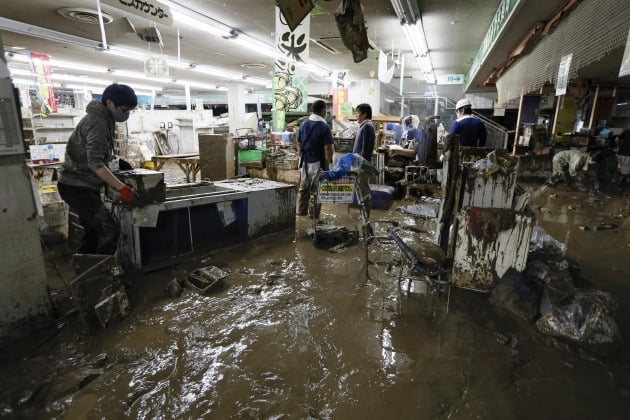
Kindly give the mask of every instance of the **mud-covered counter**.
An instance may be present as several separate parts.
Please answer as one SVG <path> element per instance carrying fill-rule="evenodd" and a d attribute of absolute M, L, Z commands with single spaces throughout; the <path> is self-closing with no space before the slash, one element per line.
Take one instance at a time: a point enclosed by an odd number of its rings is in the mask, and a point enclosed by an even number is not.
<path fill-rule="evenodd" d="M 219 181 L 209 185 L 192 185 L 167 188 L 166 199 L 162 202 L 134 208 L 116 207 L 116 214 L 121 226 L 121 241 L 119 247 L 119 259 L 126 268 L 148 270 L 173 264 L 182 256 L 223 247 L 295 227 L 295 187 L 289 184 L 259 179 L 247 179 Z"/>

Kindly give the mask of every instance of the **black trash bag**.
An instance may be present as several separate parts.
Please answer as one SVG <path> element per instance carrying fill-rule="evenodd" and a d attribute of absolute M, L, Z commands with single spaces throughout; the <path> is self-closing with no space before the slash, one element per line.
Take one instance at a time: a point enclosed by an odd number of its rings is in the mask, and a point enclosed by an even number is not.
<path fill-rule="evenodd" d="M 620 335 L 618 327 L 614 319 L 614 314 L 617 308 L 617 303 L 611 295 L 603 291 L 586 289 L 576 289 L 573 299 L 569 302 L 564 304 L 557 304 L 554 299 L 554 291 L 546 287 L 541 297 L 540 310 L 541 316 L 536 323 L 537 328 L 545 334 L 568 339 L 580 343 L 597 345 L 602 344 L 614 344 L 620 342 Z"/>
<path fill-rule="evenodd" d="M 495 307 L 504 309 L 517 317 L 531 322 L 539 313 L 540 300 L 542 292 L 542 286 L 531 281 L 522 273 L 518 272 L 514 268 L 510 268 L 502 277 L 491 293 L 489 300 Z"/>

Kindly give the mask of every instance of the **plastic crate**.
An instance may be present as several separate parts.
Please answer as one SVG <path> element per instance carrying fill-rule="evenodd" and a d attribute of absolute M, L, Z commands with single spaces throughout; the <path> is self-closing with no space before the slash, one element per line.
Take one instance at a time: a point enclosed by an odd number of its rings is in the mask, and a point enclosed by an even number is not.
<path fill-rule="evenodd" d="M 264 160 L 265 150 L 254 149 L 250 150 L 238 150 L 238 156 L 239 162 L 251 162 L 260 161 Z"/>
<path fill-rule="evenodd" d="M 40 229 L 47 229 L 59 226 L 63 226 L 67 224 L 68 218 L 68 207 L 66 203 L 62 201 L 57 202 L 45 203 L 41 206 L 43 206 L 43 211 L 44 215 L 41 219 L 40 225 Z"/>

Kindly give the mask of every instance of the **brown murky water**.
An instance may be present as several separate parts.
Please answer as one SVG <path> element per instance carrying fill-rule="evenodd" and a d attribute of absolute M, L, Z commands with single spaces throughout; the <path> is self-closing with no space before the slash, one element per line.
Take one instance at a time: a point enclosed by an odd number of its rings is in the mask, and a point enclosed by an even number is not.
<path fill-rule="evenodd" d="M 536 204 L 539 223 L 569 247 L 568 255 L 582 266 L 582 275 L 595 287 L 612 292 L 621 301 L 617 319 L 625 341 L 616 356 L 602 360 L 538 334 L 533 326 L 501 317 L 488 304 L 485 295 L 453 289 L 448 315 L 445 296 L 400 293 L 395 279 L 386 273 L 389 262 L 400 255 L 392 242 L 381 242 L 370 249 L 370 280 L 366 284 L 362 245 L 337 254 L 315 248 L 304 235 L 309 220 L 299 218 L 297 230 L 213 254 L 209 263 L 231 271 L 223 290 L 206 298 L 186 289 L 180 298 L 164 298 L 163 290 L 172 276 L 170 269 L 136 278 L 130 291 L 133 313 L 126 319 L 89 339 L 75 334 L 73 323 L 56 334 L 54 330 L 42 331 L 36 338 L 0 348 L 0 417 L 21 418 L 109 419 L 126 417 L 146 419 L 195 418 L 376 418 L 628 418 L 630 383 L 630 314 L 627 303 L 630 298 L 630 231 L 627 215 L 619 198 L 588 201 L 589 194 L 558 192 L 557 198 L 546 197 Z M 598 223 L 602 217 L 621 226 L 609 231 L 581 231 L 578 226 Z M 350 225 L 343 209 L 335 208 L 326 219 Z M 415 226 L 413 220 L 376 211 L 375 218 L 395 218 L 404 224 Z M 510 338 L 509 345 L 501 344 L 500 334 Z M 377 234 L 385 235 L 382 225 L 377 225 Z"/>

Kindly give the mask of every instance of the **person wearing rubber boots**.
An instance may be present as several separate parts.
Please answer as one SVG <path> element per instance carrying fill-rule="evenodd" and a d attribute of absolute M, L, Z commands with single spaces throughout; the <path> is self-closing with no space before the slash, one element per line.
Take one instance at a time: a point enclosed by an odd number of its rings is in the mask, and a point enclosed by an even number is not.
<path fill-rule="evenodd" d="M 321 204 L 315 203 L 309 209 L 309 203 L 311 199 L 312 189 L 318 187 L 312 185 L 313 179 L 320 169 L 327 170 L 332 163 L 334 150 L 332 134 L 330 129 L 325 119 L 326 113 L 326 103 L 322 100 L 316 100 L 312 106 L 312 113 L 308 119 L 301 124 L 299 130 L 297 138 L 297 150 L 300 157 L 300 181 L 297 200 L 298 210 L 298 215 L 304 216 L 310 213 L 316 218 L 320 215 Z"/>
<path fill-rule="evenodd" d="M 121 84 L 112 84 L 104 90 L 101 101 L 92 101 L 87 105 L 86 114 L 80 121 L 69 138 L 58 184 L 58 190 L 62 198 L 69 206 L 71 211 L 79 216 L 81 225 L 84 229 L 84 236 L 77 252 L 81 254 L 100 254 L 111 255 L 115 253 L 118 244 L 119 228 L 113 217 L 106 209 L 101 199 L 101 190 L 103 186 L 108 185 L 119 192 L 122 202 L 131 202 L 134 198 L 134 191 L 118 179 L 111 171 L 108 165 L 115 157 L 114 142 L 115 122 L 125 122 L 129 117 L 129 112 L 137 106 L 137 96 L 131 87 Z"/>

